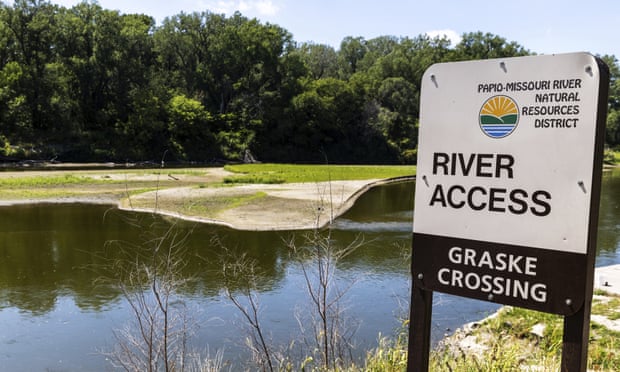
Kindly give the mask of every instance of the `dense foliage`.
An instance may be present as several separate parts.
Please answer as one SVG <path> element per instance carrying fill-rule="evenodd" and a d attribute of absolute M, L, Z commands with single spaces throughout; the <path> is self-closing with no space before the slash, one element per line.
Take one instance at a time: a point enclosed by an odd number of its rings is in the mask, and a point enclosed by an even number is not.
<path fill-rule="evenodd" d="M 83 2 L 69 9 L 40 0 L 17 0 L 11 5 L 0 2 L 0 157 L 19 159 L 49 159 L 87 161 L 159 161 L 165 153 L 168 160 L 205 162 L 242 159 L 247 149 L 259 160 L 277 162 L 413 163 L 416 155 L 420 79 L 426 68 L 435 62 L 525 55 L 530 52 L 517 44 L 495 35 L 478 32 L 464 34 L 461 42 L 453 46 L 444 38 L 384 36 L 369 40 L 359 37 L 346 37 L 338 50 L 326 45 L 295 42 L 288 31 L 279 26 L 244 17 L 239 12 L 229 17 L 209 12 L 172 15 L 158 27 L 151 16 L 140 14 L 124 14 L 103 8 L 95 2 Z M 613 73 L 607 141 L 612 147 L 620 144 L 620 84 L 616 78 L 620 73 L 615 57 L 606 56 Z"/>

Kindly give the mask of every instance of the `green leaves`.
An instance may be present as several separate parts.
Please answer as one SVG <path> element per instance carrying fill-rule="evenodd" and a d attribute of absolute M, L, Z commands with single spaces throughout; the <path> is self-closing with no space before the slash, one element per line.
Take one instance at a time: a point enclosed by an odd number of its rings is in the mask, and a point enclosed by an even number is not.
<path fill-rule="evenodd" d="M 153 17 L 142 14 L 122 14 L 118 11 L 104 9 L 95 2 L 82 2 L 68 9 L 43 1 L 17 0 L 10 6 L 0 2 L 0 133 L 12 146 L 33 148 L 29 153 L 44 159 L 55 157 L 61 161 L 157 160 L 166 149 L 171 160 L 206 161 L 213 159 L 238 160 L 247 149 L 260 161 L 293 162 L 406 163 L 416 157 L 420 80 L 428 66 L 438 62 L 523 55 L 530 53 L 518 44 L 489 33 L 465 33 L 458 45 L 452 46 L 447 38 L 381 36 L 370 40 L 353 36 L 345 37 L 337 50 L 331 46 L 311 43 L 296 44 L 289 32 L 279 26 L 244 17 L 238 12 L 230 16 L 206 12 L 172 15 L 156 28 Z M 603 56 L 611 71 L 607 144 L 620 146 L 620 71 L 615 56 Z"/>

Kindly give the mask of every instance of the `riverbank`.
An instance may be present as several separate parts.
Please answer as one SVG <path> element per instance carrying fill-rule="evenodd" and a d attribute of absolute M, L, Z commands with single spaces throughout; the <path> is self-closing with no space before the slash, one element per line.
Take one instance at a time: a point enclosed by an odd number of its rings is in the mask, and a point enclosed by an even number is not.
<path fill-rule="evenodd" d="M 199 222 L 217 224 L 240 230 L 290 230 L 309 229 L 325 226 L 350 208 L 358 197 L 370 188 L 380 184 L 410 180 L 412 176 L 383 179 L 349 180 L 335 180 L 327 182 L 306 182 L 267 184 L 226 184 L 224 179 L 237 175 L 222 168 L 121 170 L 117 169 L 0 172 L 0 205 L 32 203 L 90 203 L 115 205 L 122 209 L 148 213 L 156 213 Z"/>
<path fill-rule="evenodd" d="M 271 230 L 297 230 L 323 227 L 348 210 L 359 196 L 372 187 L 394 181 L 395 180 L 368 180 L 364 181 L 340 181 L 270 185 L 259 184 L 231 186 L 216 188 L 200 188 L 186 187 L 147 192 L 124 199 L 118 205 L 122 209 L 151 213 L 157 213 L 187 220 L 223 225 L 238 230 L 264 231 Z"/>
<path fill-rule="evenodd" d="M 508 306 L 504 306 L 483 320 L 467 324 L 448 337 L 442 340 L 433 353 L 434 370 L 442 371 L 465 370 L 494 371 L 499 370 L 520 370 L 543 371 L 560 369 L 563 326 L 563 317 Z M 620 356 L 617 352 L 620 348 L 620 265 L 595 268 L 595 278 L 590 329 L 590 338 L 588 360 L 588 371 L 620 371 Z"/>

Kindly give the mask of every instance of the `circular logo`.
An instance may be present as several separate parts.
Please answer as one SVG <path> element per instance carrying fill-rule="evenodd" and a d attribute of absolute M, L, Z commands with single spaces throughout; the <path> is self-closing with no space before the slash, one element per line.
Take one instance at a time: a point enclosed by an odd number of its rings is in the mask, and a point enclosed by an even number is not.
<path fill-rule="evenodd" d="M 482 131 L 488 136 L 492 138 L 503 138 L 512 133 L 517 126 L 519 119 L 519 110 L 515 101 L 510 97 L 502 95 L 497 95 L 486 100 L 482 106 L 479 115 L 479 121 Z"/>

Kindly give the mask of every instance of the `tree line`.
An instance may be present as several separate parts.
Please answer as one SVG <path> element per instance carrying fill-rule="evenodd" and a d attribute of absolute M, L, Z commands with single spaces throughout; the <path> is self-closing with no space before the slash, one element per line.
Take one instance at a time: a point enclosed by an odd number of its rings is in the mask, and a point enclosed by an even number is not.
<path fill-rule="evenodd" d="M 98 3 L 85 1 L 70 8 L 39 0 L 15 0 L 11 6 L 0 1 L 0 156 L 5 159 L 55 159 L 63 161 L 158 161 L 165 153 L 168 160 L 200 162 L 239 161 L 248 149 L 260 161 L 280 162 L 391 163 L 414 163 L 416 157 L 420 80 L 426 68 L 437 62 L 520 56 L 533 54 L 517 43 L 489 33 L 475 32 L 463 34 L 460 42 L 453 46 L 447 38 L 381 36 L 368 40 L 361 37 L 345 37 L 337 50 L 331 46 L 309 42 L 298 43 L 287 30 L 277 25 L 246 18 L 240 12 L 227 16 L 207 11 L 172 15 L 157 26 L 153 17 L 143 14 L 126 14 L 102 8 Z M 606 141 L 609 146 L 620 146 L 620 70 L 615 56 L 603 56 L 612 73 Z"/>

